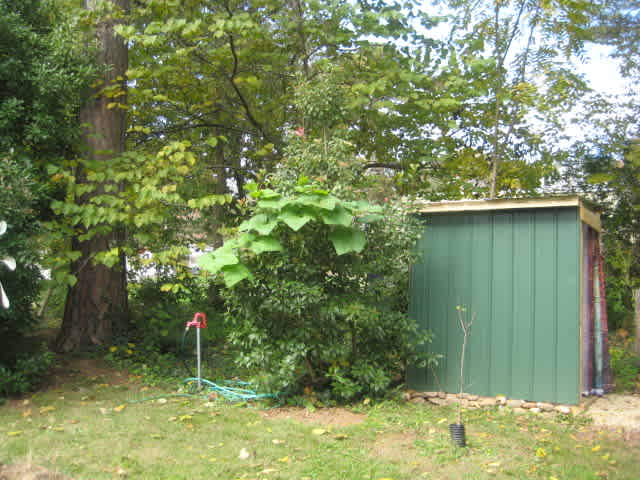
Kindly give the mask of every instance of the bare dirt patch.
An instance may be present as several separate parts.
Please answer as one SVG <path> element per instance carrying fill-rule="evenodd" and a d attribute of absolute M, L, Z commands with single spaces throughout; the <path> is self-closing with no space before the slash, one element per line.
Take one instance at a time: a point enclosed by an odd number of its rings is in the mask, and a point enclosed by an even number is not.
<path fill-rule="evenodd" d="M 585 408 L 585 415 L 593 419 L 594 426 L 612 429 L 622 429 L 629 432 L 640 434 L 640 395 L 607 394 L 587 404 Z"/>
<path fill-rule="evenodd" d="M 95 358 L 82 358 L 69 356 L 60 358 L 56 361 L 56 365 L 52 369 L 51 374 L 46 381 L 46 387 L 53 388 L 82 379 L 89 379 L 98 380 L 102 383 L 107 383 L 113 385 L 118 385 L 128 383 L 131 379 L 128 372 L 124 370 L 116 370 L 105 365 L 103 360 Z"/>
<path fill-rule="evenodd" d="M 406 460 L 411 451 L 415 449 L 414 444 L 417 437 L 415 433 L 411 432 L 399 432 L 384 435 L 378 438 L 374 444 L 372 450 L 372 454 L 375 456 L 397 461 Z"/>
<path fill-rule="evenodd" d="M 24 462 L 7 466 L 0 465 L 0 480 L 69 480 L 69 478 L 41 467 L 30 462 Z"/>
<path fill-rule="evenodd" d="M 262 413 L 263 417 L 267 419 L 290 419 L 301 423 L 316 424 L 334 427 L 342 427 L 359 424 L 365 421 L 366 415 L 352 412 L 343 408 L 327 408 L 317 409 L 313 411 L 303 408 L 279 408 L 266 411 Z"/>

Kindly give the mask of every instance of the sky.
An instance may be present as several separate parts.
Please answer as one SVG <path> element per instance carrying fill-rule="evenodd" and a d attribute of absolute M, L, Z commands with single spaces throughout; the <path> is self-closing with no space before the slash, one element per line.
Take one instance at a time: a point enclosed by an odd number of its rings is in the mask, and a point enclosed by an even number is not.
<path fill-rule="evenodd" d="M 594 90 L 600 93 L 612 95 L 623 94 L 626 88 L 626 83 L 620 73 L 618 61 L 610 57 L 611 47 L 602 45 L 591 44 L 587 48 L 587 53 L 588 57 L 584 63 L 580 63 L 576 62 L 576 67 L 580 72 L 584 74 Z"/>

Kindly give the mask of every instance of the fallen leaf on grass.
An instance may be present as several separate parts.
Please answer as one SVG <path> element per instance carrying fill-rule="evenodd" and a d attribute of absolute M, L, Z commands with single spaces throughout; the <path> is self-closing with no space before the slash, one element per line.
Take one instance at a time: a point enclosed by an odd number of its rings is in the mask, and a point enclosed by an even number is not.
<path fill-rule="evenodd" d="M 544 458 L 548 455 L 547 454 L 546 450 L 542 448 L 538 448 L 536 451 L 536 457 L 540 458 Z"/>
<path fill-rule="evenodd" d="M 334 439 L 339 440 L 344 440 L 348 438 L 348 435 L 344 434 L 337 434 L 333 436 Z"/>
<path fill-rule="evenodd" d="M 238 458 L 242 460 L 245 460 L 251 457 L 251 454 L 244 448 L 242 448 L 239 453 Z"/>
<path fill-rule="evenodd" d="M 312 434 L 315 435 L 323 435 L 327 433 L 327 430 L 320 428 L 316 428 L 312 430 Z"/>
<path fill-rule="evenodd" d="M 121 412 L 126 408 L 126 404 L 122 404 L 120 405 L 115 407 L 112 409 L 116 412 Z"/>
<path fill-rule="evenodd" d="M 288 455 L 278 459 L 279 462 L 285 463 L 289 463 L 291 461 Z"/>
<path fill-rule="evenodd" d="M 273 438 L 272 443 L 276 445 L 280 444 L 284 444 L 285 442 L 284 440 L 274 439 Z"/>
<path fill-rule="evenodd" d="M 31 416 L 32 412 L 31 409 L 30 409 L 23 411 L 22 415 L 24 419 L 28 417 Z"/>
<path fill-rule="evenodd" d="M 447 422 L 447 418 L 440 418 L 442 419 L 438 420 L 437 424 L 441 424 Z"/>
<path fill-rule="evenodd" d="M 13 431 L 7 432 L 7 435 L 10 436 L 18 436 L 23 434 L 23 431 L 21 430 L 17 431 Z"/>
<path fill-rule="evenodd" d="M 42 414 L 57 410 L 56 409 L 56 407 L 52 406 L 44 406 L 40 408 L 39 412 Z"/>
<path fill-rule="evenodd" d="M 278 472 L 278 470 L 273 468 L 268 468 L 263 470 L 262 471 L 258 473 L 262 475 L 267 475 L 269 474 Z"/>
<path fill-rule="evenodd" d="M 601 446 L 600 445 L 596 445 L 591 449 L 593 453 L 594 452 L 598 452 L 601 448 Z"/>

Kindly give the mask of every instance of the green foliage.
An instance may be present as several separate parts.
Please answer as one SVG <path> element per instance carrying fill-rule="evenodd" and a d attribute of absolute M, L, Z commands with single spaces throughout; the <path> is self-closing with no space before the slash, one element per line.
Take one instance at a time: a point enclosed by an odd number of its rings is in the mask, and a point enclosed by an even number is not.
<path fill-rule="evenodd" d="M 86 57 L 80 56 L 76 25 L 79 20 L 59 6 L 59 2 L 34 0 L 28 0 L 23 2 L 0 2 L 0 115 L 0 152 L 10 152 L 23 153 L 33 160 L 50 161 L 71 151 L 78 134 L 76 110 L 80 103 L 81 94 L 94 70 Z"/>
<path fill-rule="evenodd" d="M 381 210 L 362 202 L 343 202 L 326 191 L 303 182 L 295 188 L 295 194 L 290 196 L 282 195 L 271 189 L 258 189 L 255 184 L 247 185 L 253 198 L 257 201 L 251 217 L 239 225 L 238 230 L 242 233 L 232 240 L 226 241 L 224 245 L 210 254 L 204 255 L 199 261 L 200 266 L 212 273 L 222 272 L 228 288 L 247 278 L 251 278 L 251 271 L 239 260 L 240 251 L 243 250 L 257 256 L 267 252 L 283 252 L 282 240 L 304 228 L 308 223 L 319 223 L 325 226 L 323 234 L 330 241 L 337 256 L 353 252 L 360 253 L 364 248 L 366 241 L 364 233 L 358 228 L 352 225 L 355 215 L 370 214 Z"/>
<path fill-rule="evenodd" d="M 148 343 L 136 343 L 123 340 L 112 344 L 104 355 L 105 361 L 114 367 L 143 377 L 145 383 L 149 385 L 162 385 L 173 386 L 188 373 L 175 352 L 163 352 L 155 345 Z"/>
<path fill-rule="evenodd" d="M 79 160 L 86 174 L 86 182 L 76 183 L 74 163 L 69 167 L 50 167 L 49 172 L 67 186 L 66 199 L 54 201 L 52 207 L 61 219 L 51 226 L 60 242 L 78 228 L 84 232 L 78 240 L 86 240 L 98 234 L 126 229 L 128 233 L 126 241 L 110 250 L 96 252 L 92 260 L 110 266 L 117 264 L 121 250 L 130 256 L 132 269 L 148 269 L 155 265 L 167 266 L 182 271 L 186 267 L 185 260 L 189 253 L 188 246 L 205 241 L 199 229 L 195 228 L 197 218 L 210 214 L 214 209 L 230 202 L 231 195 L 208 194 L 200 190 L 194 191 L 189 176 L 197 167 L 198 159 L 190 149 L 190 141 L 169 143 L 153 153 L 137 152 L 128 152 L 107 162 Z M 73 252 L 69 252 L 47 260 L 54 270 L 64 273 Z M 92 196 L 83 204 L 76 203 L 76 199 L 88 194 Z M 152 259 L 143 259 L 138 255 L 142 252 L 153 252 Z"/>
<path fill-rule="evenodd" d="M 218 288 L 211 280 L 200 276 L 196 277 L 182 274 L 179 278 L 167 276 L 159 279 L 145 279 L 129 284 L 129 303 L 135 330 L 125 342 L 134 341 L 137 345 L 155 348 L 161 352 L 178 350 L 182 334 L 186 323 L 191 320 L 195 312 L 204 312 L 208 318 L 208 328 L 202 330 L 202 340 L 206 343 L 218 343 L 224 338 L 224 330 L 222 320 L 222 311 L 224 306 L 218 292 Z M 179 286 L 179 288 L 169 288 L 169 286 Z"/>
<path fill-rule="evenodd" d="M 23 394 L 33 389 L 42 378 L 43 374 L 47 372 L 54 359 L 53 353 L 48 350 L 43 344 L 41 347 L 33 351 L 23 350 L 10 359 L 6 359 L 4 355 L 0 358 L 0 397 L 16 394 Z"/>
<path fill-rule="evenodd" d="M 44 195 L 33 170 L 27 165 L 21 165 L 11 157 L 0 157 L 0 208 L 8 222 L 6 233 L 2 236 L 0 244 L 0 258 L 12 257 L 19 267 L 13 272 L 5 268 L 0 268 L 0 281 L 10 300 L 10 309 L 0 309 L 0 352 L 13 351 L 13 346 L 24 332 L 31 328 L 35 321 L 31 309 L 39 294 L 40 271 L 36 265 L 40 258 L 39 244 L 36 237 L 41 231 L 38 219 L 38 212 Z"/>
<path fill-rule="evenodd" d="M 602 236 L 607 287 L 607 306 L 610 328 L 614 330 L 620 328 L 632 328 L 634 313 L 633 290 L 640 287 L 640 218 L 637 213 L 640 206 L 640 143 L 612 134 L 603 138 L 589 139 L 589 143 L 578 149 L 574 163 L 573 182 L 602 208 L 603 231 Z"/>
<path fill-rule="evenodd" d="M 633 351 L 634 337 L 627 337 L 625 338 L 615 338 L 609 349 L 610 359 L 610 363 L 616 389 L 620 391 L 636 391 L 640 390 L 640 357 Z"/>
<path fill-rule="evenodd" d="M 292 195 L 282 195 L 271 189 L 251 189 L 255 203 L 249 209 L 252 216 L 238 227 L 239 234 L 200 262 L 204 269 L 223 274 L 228 288 L 222 291 L 226 303 L 230 342 L 240 350 L 238 365 L 255 373 L 253 380 L 267 389 L 295 394 L 307 387 L 325 391 L 336 398 L 350 399 L 366 395 L 381 395 L 392 382 L 400 379 L 405 362 L 418 359 L 416 346 L 426 340 L 426 336 L 417 333 L 415 323 L 406 316 L 406 284 L 412 246 L 417 237 L 417 228 L 400 205 L 373 208 L 365 202 L 343 201 L 314 185 L 300 184 Z M 385 221 L 365 222 L 363 215 L 374 210 L 381 213 Z M 268 248 L 263 248 L 263 243 L 268 237 Z"/>

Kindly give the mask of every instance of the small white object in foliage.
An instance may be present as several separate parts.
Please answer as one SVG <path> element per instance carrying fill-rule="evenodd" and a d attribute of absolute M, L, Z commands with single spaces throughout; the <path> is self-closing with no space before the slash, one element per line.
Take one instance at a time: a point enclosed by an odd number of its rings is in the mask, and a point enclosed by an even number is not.
<path fill-rule="evenodd" d="M 3 308 L 9 308 L 10 304 L 9 300 L 0 282 L 0 302 Z M 15 258 L 9 257 L 3 257 L 0 261 L 6 265 L 10 270 L 15 270 L 16 266 Z M 0 236 L 6 232 L 7 226 L 6 221 L 0 221 Z"/>

